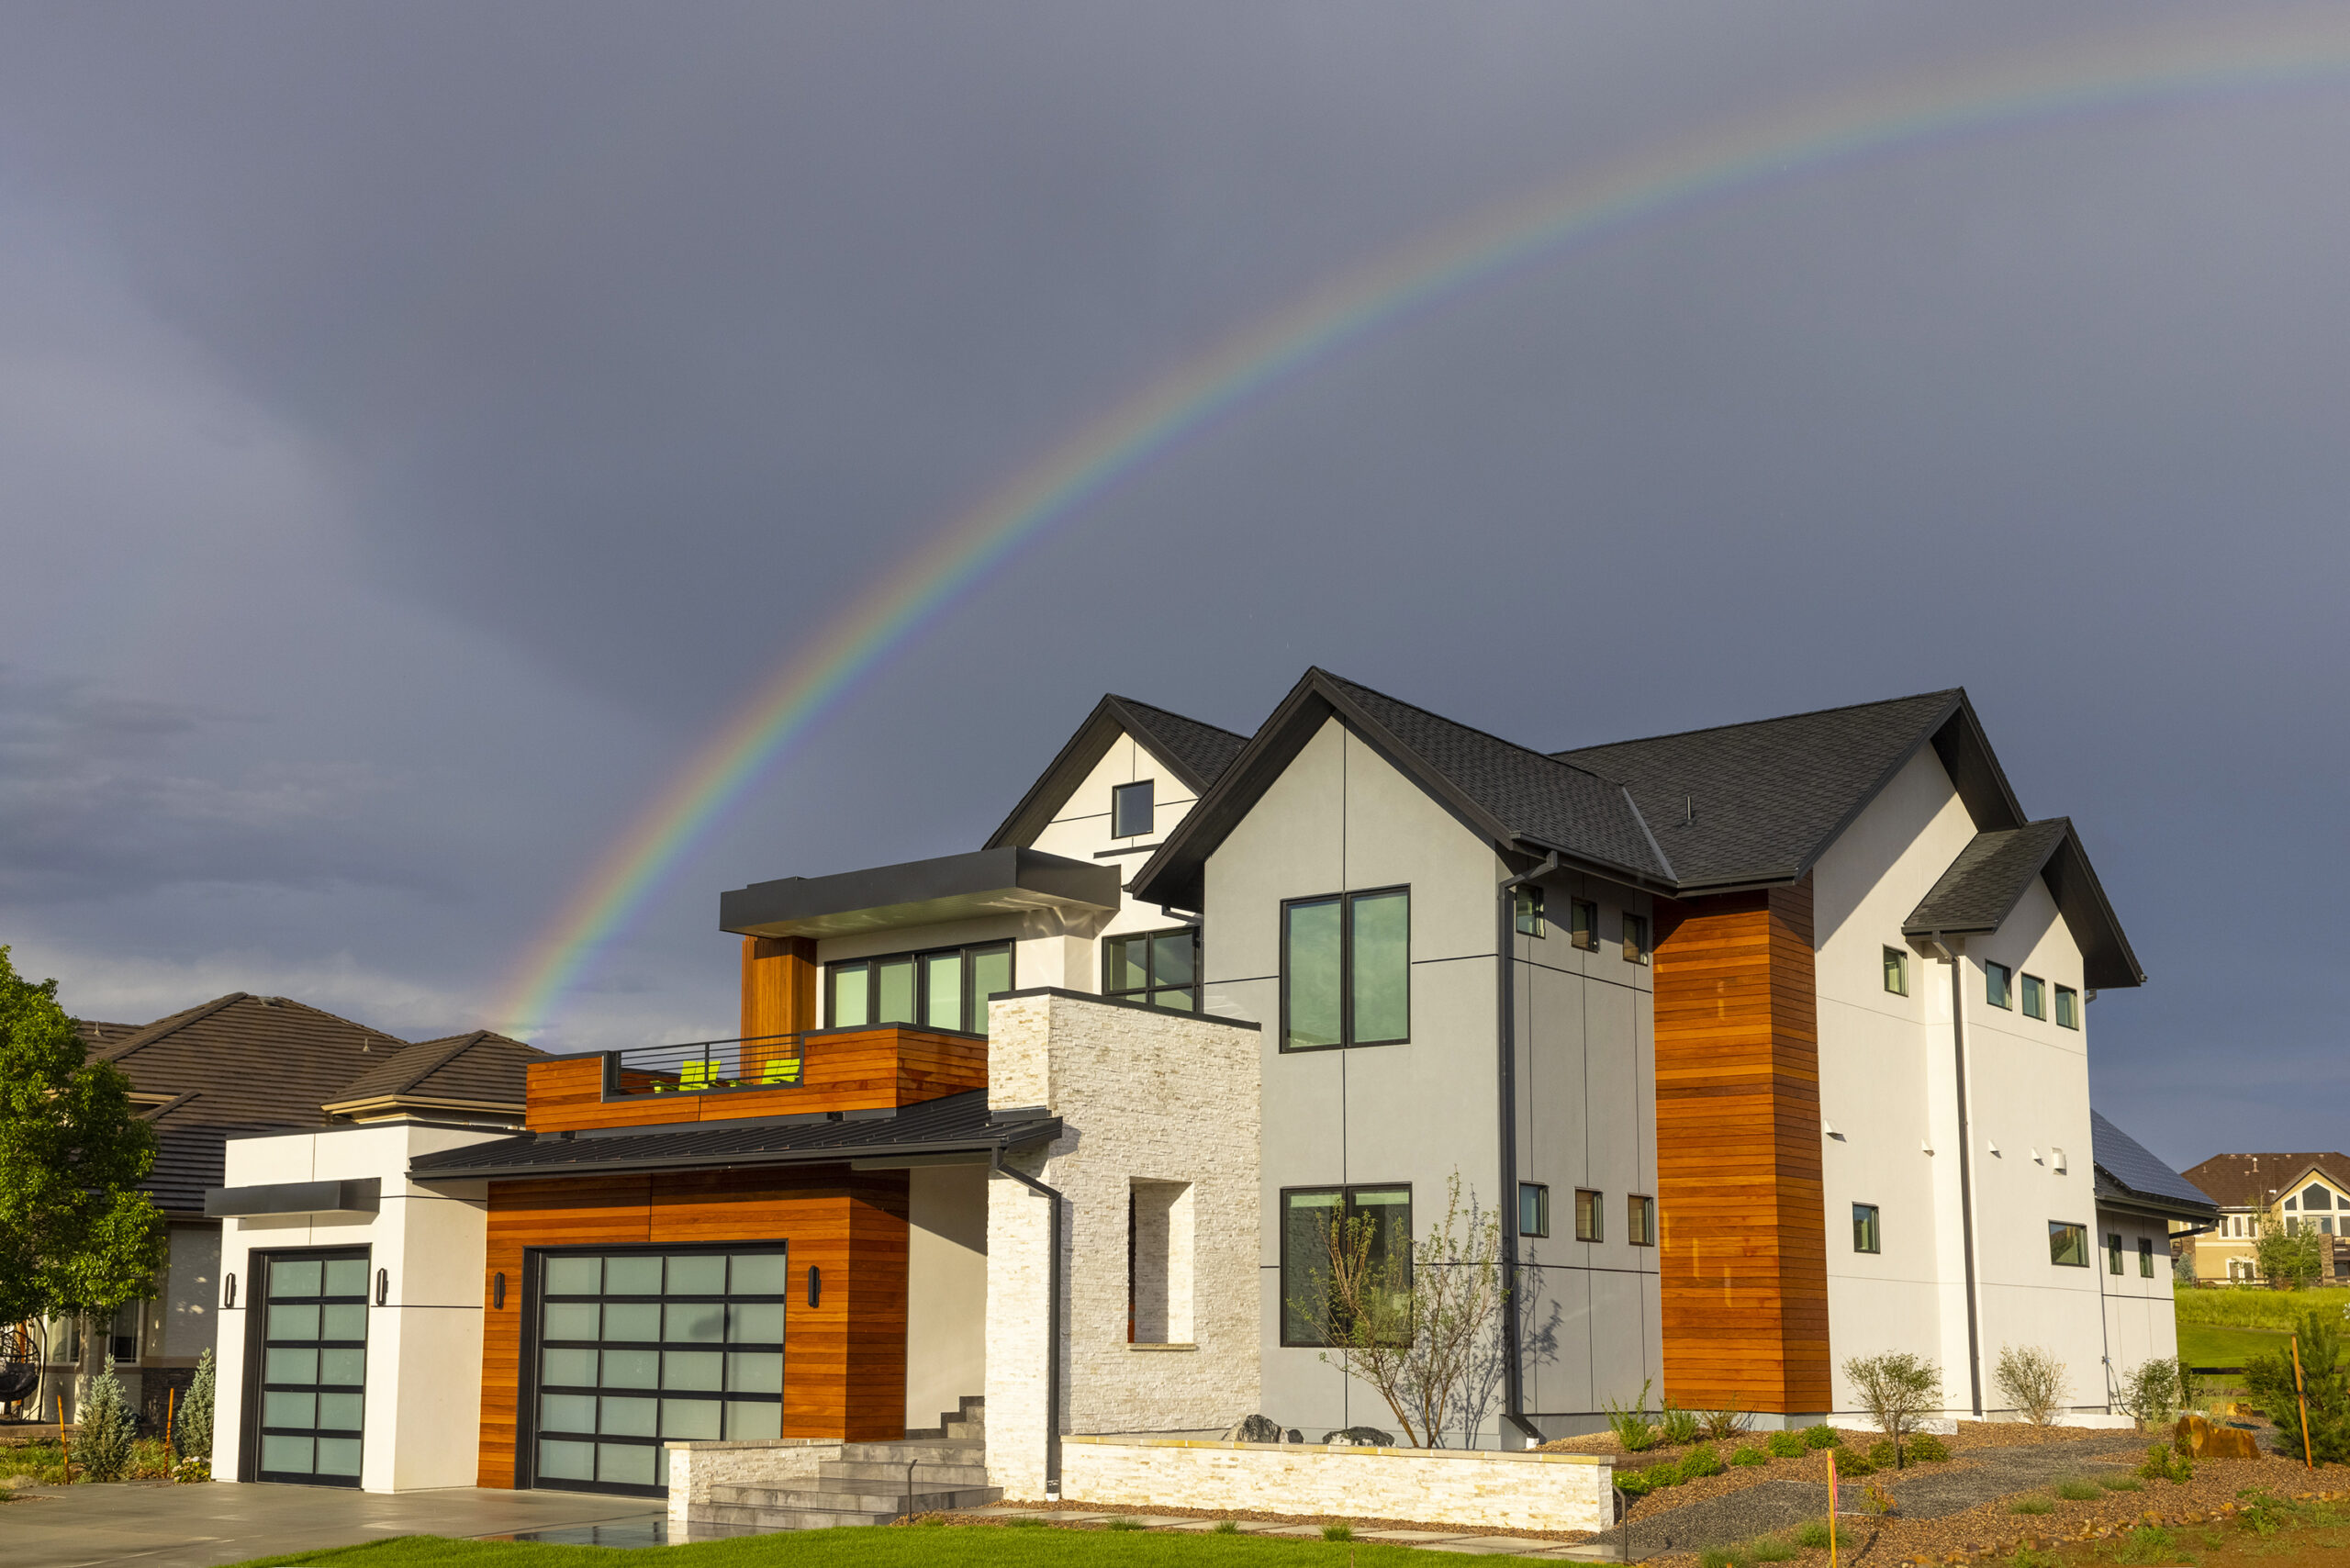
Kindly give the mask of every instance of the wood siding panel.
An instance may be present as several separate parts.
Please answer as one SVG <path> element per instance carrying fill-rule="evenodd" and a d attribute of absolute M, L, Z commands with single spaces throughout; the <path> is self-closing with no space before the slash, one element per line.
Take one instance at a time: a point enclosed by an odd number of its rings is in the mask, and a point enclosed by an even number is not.
<path fill-rule="evenodd" d="M 1788 888 L 1657 905 L 1654 966 L 1660 1227 L 1665 1393 L 1683 1406 L 1790 1413 L 1828 1410 L 1830 1385 L 1811 882 Z"/>
<path fill-rule="evenodd" d="M 907 1178 L 903 1172 L 852 1172 L 841 1166 L 789 1173 L 670 1172 L 612 1178 L 576 1178 L 490 1183 L 480 1449 L 476 1484 L 508 1489 L 515 1485 L 524 1249 L 621 1244 L 696 1246 L 783 1241 L 789 1249 L 791 1293 L 787 1304 L 783 1437 L 892 1440 L 903 1436 L 907 1259 Z M 814 1265 L 822 1276 L 818 1305 L 808 1306 L 805 1271 Z M 507 1274 L 506 1305 L 492 1309 L 492 1275 Z"/>
<path fill-rule="evenodd" d="M 689 1122 L 902 1106 L 987 1086 L 988 1050 L 985 1039 L 892 1026 L 816 1035 L 807 1040 L 800 1083 L 793 1086 L 603 1099 L 603 1057 L 561 1058 L 532 1064 L 529 1070 L 528 1126 L 534 1131 L 556 1131 L 632 1126 L 670 1126 Z"/>
<path fill-rule="evenodd" d="M 806 937 L 744 937 L 742 946 L 740 1035 L 744 1039 L 809 1031 L 816 1027 L 816 989 L 819 973 L 814 940 Z"/>

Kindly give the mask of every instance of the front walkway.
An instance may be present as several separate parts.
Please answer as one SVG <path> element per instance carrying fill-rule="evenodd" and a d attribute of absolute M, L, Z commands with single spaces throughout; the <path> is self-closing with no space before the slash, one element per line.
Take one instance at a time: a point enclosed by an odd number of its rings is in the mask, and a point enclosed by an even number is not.
<path fill-rule="evenodd" d="M 416 1533 L 469 1537 L 562 1530 L 561 1540 L 588 1540 L 588 1529 L 602 1526 L 615 1538 L 644 1531 L 665 1516 L 663 1502 L 550 1491 L 509 1491 L 466 1488 L 374 1495 L 341 1488 L 270 1484 L 129 1483 L 22 1489 L 0 1509 L 0 1561 L 9 1568 L 94 1568 L 132 1563 L 140 1568 L 210 1568 L 262 1557 Z"/>

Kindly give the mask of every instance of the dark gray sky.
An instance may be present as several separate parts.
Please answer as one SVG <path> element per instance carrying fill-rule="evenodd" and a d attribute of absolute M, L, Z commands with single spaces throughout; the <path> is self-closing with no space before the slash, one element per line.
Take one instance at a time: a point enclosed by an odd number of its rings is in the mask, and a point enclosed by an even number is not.
<path fill-rule="evenodd" d="M 780 660 L 970 501 L 1125 390 L 1332 274 L 1501 200 L 1720 122 L 1978 61 L 2087 50 L 2209 13 L 2150 4 L 1291 5 L 14 5 L 0 27 L 0 935 L 81 1014 L 139 1022 L 229 989 L 287 992 L 412 1036 L 475 1025 L 522 946 L 666 777 Z M 668 884 L 547 1036 L 575 1047 L 732 1032 L 734 953 L 714 926 L 720 888 L 974 846 L 1105 689 L 1247 730 L 1312 662 L 1546 749 L 1964 683 L 2031 812 L 2075 816 L 2153 980 L 2092 1013 L 2098 1102 L 2177 1164 L 2228 1148 L 2344 1148 L 2344 497 L 2350 494 L 2350 76 L 2036 121 L 1771 182 L 1564 254 L 1326 362 L 1070 519 L 888 660 Z M 2292 28 L 2299 14 L 2244 6 L 2230 28 Z"/>

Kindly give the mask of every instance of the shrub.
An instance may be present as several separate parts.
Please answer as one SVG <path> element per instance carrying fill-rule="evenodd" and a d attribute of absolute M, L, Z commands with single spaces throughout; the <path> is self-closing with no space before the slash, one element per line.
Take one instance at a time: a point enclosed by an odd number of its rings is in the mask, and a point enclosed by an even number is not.
<path fill-rule="evenodd" d="M 1629 1498 L 1638 1498 L 1649 1495 L 1655 1487 L 1643 1473 L 1621 1473 L 1616 1478 L 1614 1484 Z"/>
<path fill-rule="evenodd" d="M 2147 1480 L 2164 1480 L 2183 1484 L 2191 1479 L 2194 1468 L 2191 1457 L 2182 1450 L 2175 1452 L 2169 1443 L 2157 1442 L 2149 1447 L 2145 1460 L 2139 1468 L 2137 1474 Z"/>
<path fill-rule="evenodd" d="M 1662 1435 L 1662 1429 L 1650 1416 L 1646 1408 L 1646 1400 L 1652 1380 L 1644 1381 L 1642 1393 L 1636 1407 L 1628 1410 L 1613 1399 L 1607 1401 L 1606 1413 L 1610 1428 L 1625 1452 L 1640 1452 L 1655 1446 Z"/>
<path fill-rule="evenodd" d="M 1898 1464 L 1895 1446 L 1890 1440 L 1881 1440 L 1870 1446 L 1865 1455 L 1873 1466 L 1880 1469 Z"/>
<path fill-rule="evenodd" d="M 78 1413 L 80 1421 L 71 1448 L 73 1463 L 85 1479 L 98 1483 L 122 1480 L 131 1456 L 135 1424 L 116 1373 L 114 1358 L 109 1354 L 100 1375 L 91 1382 L 88 1395 Z"/>
<path fill-rule="evenodd" d="M 2066 1400 L 2066 1367 L 2044 1348 L 2003 1346 L 1993 1373 L 1996 1387 L 2010 1406 L 2037 1427 L 2049 1427 Z"/>
<path fill-rule="evenodd" d="M 1720 1473 L 1725 1467 L 1718 1452 L 1710 1443 L 1699 1443 L 1684 1455 L 1677 1467 L 1682 1481 L 1685 1482 Z"/>
<path fill-rule="evenodd" d="M 177 1451 L 183 1460 L 192 1459 L 205 1462 L 207 1480 L 213 1446 L 216 1394 L 216 1371 L 213 1350 L 207 1348 L 203 1352 L 187 1394 L 178 1406 L 174 1437 Z"/>
<path fill-rule="evenodd" d="M 1799 1430 L 1783 1429 L 1769 1433 L 1765 1439 L 1765 1446 L 1770 1455 L 1774 1458 L 1789 1459 L 1801 1457 L 1810 1450 L 1804 1432 Z"/>
<path fill-rule="evenodd" d="M 2174 1359 L 2149 1359 L 2121 1379 L 2117 1404 L 2124 1414 L 2130 1415 L 2142 1430 L 2149 1425 L 2166 1425 L 2179 1406 L 2179 1362 Z"/>
<path fill-rule="evenodd" d="M 1840 1480 L 1858 1479 L 1874 1473 L 1878 1467 L 1869 1455 L 1853 1449 L 1838 1449 L 1835 1458 L 1836 1468 Z"/>
<path fill-rule="evenodd" d="M 2277 1533 L 2285 1525 L 2288 1512 L 2282 1501 L 2267 1491 L 2259 1489 L 2244 1489 L 2238 1492 L 2239 1521 L 2244 1529 L 2258 1536 L 2266 1537 Z"/>
<path fill-rule="evenodd" d="M 2053 1513 L 2055 1506 L 2052 1499 L 2039 1496 L 2024 1496 L 2010 1504 L 2009 1512 L 2013 1514 L 2036 1516 Z"/>
<path fill-rule="evenodd" d="M 1750 1544 L 1747 1554 L 1751 1561 L 1757 1562 L 1777 1562 L 1791 1560 L 1796 1554 L 1796 1548 L 1789 1542 L 1777 1537 L 1763 1537 Z"/>
<path fill-rule="evenodd" d="M 2177 1540 L 2169 1529 L 2154 1525 L 2142 1525 L 2126 1537 L 2116 1553 L 2116 1561 L 2124 1564 L 2176 1562 L 2178 1559 Z"/>
<path fill-rule="evenodd" d="M 1647 1468 L 1639 1473 L 1646 1478 L 1651 1491 L 1666 1489 L 1681 1484 L 1683 1476 L 1677 1464 L 1661 1463 Z"/>
<path fill-rule="evenodd" d="M 1908 1458 L 1913 1462 L 1944 1462 L 1951 1459 L 1951 1450 L 1940 1438 L 1930 1433 L 1919 1433 L 1908 1439 L 1906 1444 Z"/>
<path fill-rule="evenodd" d="M 2075 1478 L 2069 1478 L 2059 1482 L 2055 1488 L 2056 1495 L 2062 1499 L 2076 1501 L 2094 1500 L 2103 1495 L 2101 1488 L 2092 1482 Z"/>
<path fill-rule="evenodd" d="M 1728 1551 L 1720 1549 L 1706 1549 L 1699 1553 L 1699 1568 L 1741 1568 L 1737 1556 Z"/>
<path fill-rule="evenodd" d="M 1804 1429 L 1802 1435 L 1807 1447 L 1811 1450 L 1818 1450 L 1841 1446 L 1842 1440 L 1841 1435 L 1830 1426 L 1823 1422 Z"/>
<path fill-rule="evenodd" d="M 1334 1523 L 1324 1526 L 1322 1529 L 1323 1540 L 1333 1541 L 1351 1541 L 1353 1537 L 1350 1526 L 1345 1523 Z"/>
<path fill-rule="evenodd" d="M 2314 1308 L 2303 1314 L 2299 1334 L 2302 1396 L 2297 1397 L 2292 1360 L 2287 1350 L 2259 1354 L 2245 1364 L 2245 1383 L 2252 1403 L 2275 1424 L 2276 1451 L 2296 1460 L 2303 1456 L 2301 1398 L 2307 1399 L 2309 1456 L 2318 1464 L 2350 1462 L 2350 1399 L 2343 1386 L 2340 1330 L 2333 1314 Z"/>
<path fill-rule="evenodd" d="M 1668 1398 L 1662 1408 L 1661 1421 L 1662 1435 L 1666 1443 L 1673 1446 L 1682 1446 L 1696 1441 L 1701 1432 L 1701 1423 L 1696 1413 L 1676 1407 Z"/>
<path fill-rule="evenodd" d="M 1738 1448 L 1729 1457 L 1729 1463 L 1735 1466 L 1751 1466 L 1768 1464 L 1771 1457 L 1760 1449 L 1748 1445 Z"/>
<path fill-rule="evenodd" d="M 2264 1281 L 2284 1284 L 2288 1289 L 2298 1290 L 2312 1283 L 2322 1271 L 2324 1256 L 2318 1235 L 2311 1231 L 2287 1232 L 2279 1229 L 2267 1229 L 2255 1243 L 2256 1266 Z"/>
<path fill-rule="evenodd" d="M 1719 1409 L 1699 1413 L 1699 1423 L 1702 1437 L 1718 1442 L 1731 1441 L 1744 1434 L 1751 1425 L 1751 1417 L 1735 1409 Z"/>
<path fill-rule="evenodd" d="M 1926 1412 L 1938 1406 L 1942 1397 L 1942 1377 L 1938 1364 L 1908 1352 L 1886 1352 L 1873 1356 L 1851 1358 L 1843 1365 L 1844 1375 L 1854 1384 L 1862 1404 L 1875 1418 L 1892 1448 L 1892 1462 L 1900 1464 L 1906 1434 Z"/>
<path fill-rule="evenodd" d="M 1826 1549 L 1830 1540 L 1829 1522 L 1824 1518 L 1808 1521 L 1796 1529 L 1793 1536 L 1796 1545 L 1807 1549 Z M 1857 1543 L 1857 1533 L 1840 1522 L 1834 1530 L 1834 1540 L 1839 1547 L 1848 1547 Z"/>

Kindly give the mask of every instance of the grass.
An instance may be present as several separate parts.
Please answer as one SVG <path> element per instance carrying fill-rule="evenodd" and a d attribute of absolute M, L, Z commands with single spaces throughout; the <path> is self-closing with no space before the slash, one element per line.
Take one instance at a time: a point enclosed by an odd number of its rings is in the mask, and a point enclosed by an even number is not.
<path fill-rule="evenodd" d="M 40 1484 L 62 1484 L 65 1481 L 64 1452 L 53 1436 L 0 1444 L 0 1481 L 16 1474 L 28 1475 Z M 162 1440 L 142 1439 L 134 1441 L 125 1479 L 157 1479 L 166 1475 L 165 1452 Z M 73 1479 L 77 1484 L 84 1478 L 77 1468 Z"/>
<path fill-rule="evenodd" d="M 2142 1489 L 2142 1482 L 2123 1473 L 2113 1473 L 2100 1475 L 2095 1478 L 2099 1485 L 2109 1492 L 2136 1492 Z"/>
<path fill-rule="evenodd" d="M 2286 1350 L 2289 1337 L 2284 1330 L 2181 1322 L 2177 1328 L 2180 1357 L 2190 1365 L 2239 1366 L 2262 1354 Z"/>
<path fill-rule="evenodd" d="M 2009 1512 L 2013 1514 L 2039 1516 L 2053 1513 L 2055 1505 L 2053 1499 L 2034 1495 L 2020 1497 L 2010 1504 Z"/>
<path fill-rule="evenodd" d="M 2054 1489 L 2057 1496 L 2065 1500 L 2077 1501 L 2096 1500 L 2103 1495 L 2103 1489 L 2094 1482 L 2078 1479 L 2066 1479 L 2059 1482 Z"/>
<path fill-rule="evenodd" d="M 2186 1330 L 2189 1325 L 2260 1328 L 2285 1332 L 2298 1329 L 2302 1314 L 2313 1307 L 2344 1311 L 2345 1328 L 2350 1328 L 2350 1304 L 2338 1290 L 2272 1291 L 2266 1289 L 2175 1289 L 2176 1317 L 2181 1332 L 2181 1351 L 2191 1363 L 2198 1358 L 2187 1353 Z"/>
<path fill-rule="evenodd" d="M 256 1560 L 241 1568 L 936 1568 L 945 1560 L 958 1568 L 1427 1568 L 1427 1556 L 1407 1547 L 1343 1539 L 1325 1540 L 1221 1532 L 1120 1532 L 968 1527 L 941 1531 L 896 1528 L 812 1530 L 630 1551 L 623 1561 L 610 1548 L 414 1536 Z"/>

